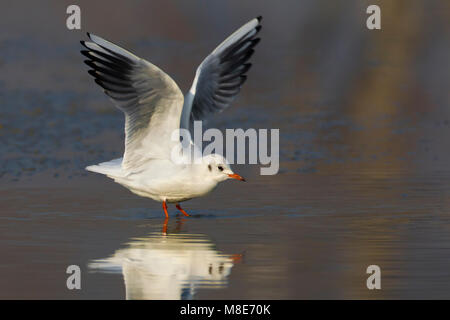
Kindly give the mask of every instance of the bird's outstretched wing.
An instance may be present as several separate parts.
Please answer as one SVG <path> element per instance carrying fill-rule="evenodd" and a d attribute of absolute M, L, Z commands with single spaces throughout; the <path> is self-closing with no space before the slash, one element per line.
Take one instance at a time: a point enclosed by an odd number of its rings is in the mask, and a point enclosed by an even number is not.
<path fill-rule="evenodd" d="M 148 159 L 170 159 L 171 148 L 175 143 L 171 138 L 173 131 L 179 129 L 180 120 L 183 103 L 183 95 L 175 82 L 159 68 L 145 60 L 140 58 L 118 46 L 97 36 L 87 33 L 91 41 L 80 41 L 87 50 L 80 51 L 89 59 L 84 62 L 93 69 L 88 72 L 95 78 L 95 82 L 101 86 L 106 94 L 111 97 L 116 106 L 125 113 L 125 149 L 122 166 L 125 170 L 137 167 Z"/>
<path fill-rule="evenodd" d="M 190 90 L 185 97 L 181 122 L 181 127 L 188 130 L 194 120 L 200 120 L 205 118 L 212 113 L 219 112 L 228 107 L 239 92 L 241 87 L 246 80 L 246 72 L 250 69 L 251 65 L 248 61 L 254 52 L 254 48 L 261 38 L 255 38 L 261 27 L 261 23 L 262 17 L 257 17 L 244 25 L 231 35 L 207 56 L 197 69 L 194 81 Z"/>

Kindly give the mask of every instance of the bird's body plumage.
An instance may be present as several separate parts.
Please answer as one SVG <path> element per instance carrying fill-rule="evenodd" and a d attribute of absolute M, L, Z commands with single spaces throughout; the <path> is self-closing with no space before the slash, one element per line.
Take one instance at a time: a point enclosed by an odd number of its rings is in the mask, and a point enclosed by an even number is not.
<path fill-rule="evenodd" d="M 127 188 L 132 192 L 140 196 L 150 198 L 156 201 L 166 201 L 170 203 L 176 203 L 203 196 L 213 190 L 219 182 L 211 179 L 204 179 L 202 175 L 202 165 L 191 164 L 183 165 L 176 164 L 170 160 L 152 160 L 144 164 L 139 168 L 129 171 L 123 170 L 121 165 L 117 159 L 106 163 L 87 167 L 89 171 L 105 174 L 116 182 Z"/>

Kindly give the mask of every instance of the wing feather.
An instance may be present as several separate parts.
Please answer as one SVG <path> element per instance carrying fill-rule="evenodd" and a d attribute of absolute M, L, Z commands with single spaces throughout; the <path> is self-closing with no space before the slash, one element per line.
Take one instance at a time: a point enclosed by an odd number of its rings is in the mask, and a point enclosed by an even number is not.
<path fill-rule="evenodd" d="M 185 97 L 181 120 L 181 127 L 188 129 L 191 127 L 193 121 L 203 119 L 214 113 L 219 112 L 228 107 L 238 94 L 242 86 L 247 79 L 246 74 L 251 67 L 251 63 L 248 62 L 254 53 L 254 47 L 261 41 L 256 36 L 260 30 L 262 17 L 258 17 L 250 21 L 231 35 L 216 48 L 207 56 L 197 69 L 195 78 L 190 90 Z"/>
<path fill-rule="evenodd" d="M 122 163 L 122 167 L 129 170 L 136 167 L 150 159 L 169 159 L 171 150 L 175 143 L 171 139 L 171 133 L 179 127 L 183 103 L 183 95 L 174 81 L 166 74 L 153 64 L 102 38 L 88 33 L 90 41 L 81 41 L 82 45 L 87 49 L 80 52 L 89 59 L 84 62 L 90 67 L 89 74 L 94 77 L 95 81 L 113 101 L 116 106 L 125 113 L 125 150 Z"/>

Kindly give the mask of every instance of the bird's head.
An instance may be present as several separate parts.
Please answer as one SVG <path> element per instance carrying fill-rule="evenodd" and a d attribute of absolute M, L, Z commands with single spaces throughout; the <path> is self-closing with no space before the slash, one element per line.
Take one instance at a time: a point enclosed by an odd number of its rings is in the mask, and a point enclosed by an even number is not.
<path fill-rule="evenodd" d="M 211 154 L 203 157 L 203 164 L 205 167 L 205 171 L 217 181 L 220 182 L 229 179 L 234 179 L 242 181 L 246 181 L 243 177 L 233 172 L 224 157 L 218 154 Z"/>

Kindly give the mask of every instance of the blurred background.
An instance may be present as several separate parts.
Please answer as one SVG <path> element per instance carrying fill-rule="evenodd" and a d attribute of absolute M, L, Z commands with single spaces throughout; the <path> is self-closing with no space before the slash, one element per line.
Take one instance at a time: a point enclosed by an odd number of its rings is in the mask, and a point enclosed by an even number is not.
<path fill-rule="evenodd" d="M 450 123 L 449 89 L 450 85 L 450 1 L 438 0 L 258 1 L 43 1 L 27 2 L 21 0 L 3 4 L 0 14 L 0 255 L 0 298 L 165 298 L 163 287 L 171 288 L 171 298 L 281 299 L 348 298 L 450 298 Z M 202 59 L 233 31 L 257 15 L 263 15 L 263 27 L 247 82 L 230 109 L 211 119 L 208 125 L 219 128 L 280 128 L 280 173 L 275 176 L 259 176 L 259 165 L 239 165 L 234 168 L 249 180 L 247 184 L 224 183 L 208 197 L 187 202 L 184 206 L 193 219 L 171 218 L 167 235 L 162 235 L 163 214 L 159 203 L 138 197 L 102 176 L 84 172 L 84 166 L 120 157 L 123 151 L 123 117 L 88 75 L 79 41 L 86 40 L 86 32 L 92 32 L 114 42 L 159 66 L 186 92 Z M 82 290 L 70 291 L 65 286 L 67 265 L 78 264 L 82 270 Z M 373 264 L 381 266 L 382 290 L 366 289 L 366 267 Z M 66 7 L 73 3 L 81 7 L 81 30 L 66 29 Z M 381 6 L 381 30 L 366 29 L 367 8 L 371 3 Z M 123 260 L 113 258 L 135 249 L 144 250 L 138 266 L 125 266 Z M 174 258 L 181 267 L 171 270 L 171 283 L 153 282 Z M 132 274 L 138 277 L 131 289 L 123 281 Z M 203 245 L 188 245 L 201 237 Z M 137 267 L 148 271 L 133 272 Z M 113 267 L 105 265 L 114 259 Z"/>

